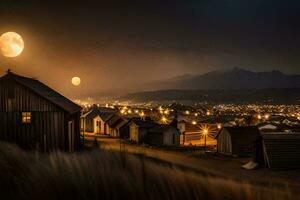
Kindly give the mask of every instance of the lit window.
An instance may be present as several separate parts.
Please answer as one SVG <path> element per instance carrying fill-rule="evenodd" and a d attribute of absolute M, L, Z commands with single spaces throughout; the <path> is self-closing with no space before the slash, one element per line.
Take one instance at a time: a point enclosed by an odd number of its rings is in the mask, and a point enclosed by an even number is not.
<path fill-rule="evenodd" d="M 31 123 L 31 112 L 22 112 L 22 123 L 27 124 Z"/>

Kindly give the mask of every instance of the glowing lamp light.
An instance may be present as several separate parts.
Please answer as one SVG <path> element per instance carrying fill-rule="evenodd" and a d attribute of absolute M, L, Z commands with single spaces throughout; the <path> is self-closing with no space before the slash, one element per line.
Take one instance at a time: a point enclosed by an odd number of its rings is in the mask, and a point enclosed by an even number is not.
<path fill-rule="evenodd" d="M 259 120 L 263 118 L 262 117 L 259 113 L 259 115 L 257 115 L 257 117 Z"/>
<path fill-rule="evenodd" d="M 164 124 L 165 123 L 167 122 L 167 118 L 166 117 L 162 117 L 161 120 Z"/>
<path fill-rule="evenodd" d="M 217 127 L 219 130 L 223 127 L 222 126 L 221 124 L 218 124 Z"/>
<path fill-rule="evenodd" d="M 130 114 L 133 112 L 129 109 L 128 112 Z"/>
<path fill-rule="evenodd" d="M 198 113 L 193 114 L 197 117 L 198 115 Z"/>
<path fill-rule="evenodd" d="M 204 135 L 207 135 L 208 133 L 208 129 L 204 129 L 203 132 Z"/>
<path fill-rule="evenodd" d="M 267 120 L 268 120 L 270 116 L 268 115 L 270 114 L 265 114 L 264 118 Z"/>
<path fill-rule="evenodd" d="M 206 115 L 210 115 L 211 114 L 210 111 L 207 111 Z"/>
<path fill-rule="evenodd" d="M 185 114 L 189 115 L 191 113 L 189 112 L 191 111 L 187 110 L 186 109 Z"/>
<path fill-rule="evenodd" d="M 198 123 L 196 121 L 192 121 L 192 124 L 195 125 Z"/>

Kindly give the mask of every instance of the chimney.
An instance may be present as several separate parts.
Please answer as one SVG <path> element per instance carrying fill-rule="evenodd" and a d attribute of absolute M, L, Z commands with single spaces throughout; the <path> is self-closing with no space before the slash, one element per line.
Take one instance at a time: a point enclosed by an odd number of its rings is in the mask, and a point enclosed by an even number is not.
<path fill-rule="evenodd" d="M 7 71 L 7 74 L 10 74 L 11 72 L 11 70 L 9 68 Z"/>

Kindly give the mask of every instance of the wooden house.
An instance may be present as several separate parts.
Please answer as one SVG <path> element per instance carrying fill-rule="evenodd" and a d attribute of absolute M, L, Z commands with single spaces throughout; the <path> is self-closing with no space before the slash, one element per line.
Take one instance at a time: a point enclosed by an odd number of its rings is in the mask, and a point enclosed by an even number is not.
<path fill-rule="evenodd" d="M 120 137 L 120 130 L 122 126 L 126 124 L 128 120 L 122 116 L 118 115 L 120 114 L 115 114 L 114 116 L 110 118 L 107 122 L 107 123 L 106 127 L 107 125 L 108 134 L 113 137 Z"/>
<path fill-rule="evenodd" d="M 145 138 L 147 134 L 149 129 L 157 125 L 158 124 L 150 120 L 146 120 L 134 118 L 134 119 L 131 120 L 129 124 L 129 130 L 130 140 L 135 142 L 138 143 L 143 143 L 145 142 Z"/>
<path fill-rule="evenodd" d="M 217 149 L 218 153 L 219 153 L 227 155 L 250 156 L 254 156 L 255 152 L 256 142 L 260 134 L 259 129 L 255 126 L 247 126 L 245 127 L 225 127 L 221 129 L 221 130 L 216 137 L 217 141 Z"/>
<path fill-rule="evenodd" d="M 180 133 L 178 129 L 173 126 L 169 125 L 157 125 L 149 129 L 145 137 L 145 143 L 152 145 L 159 146 L 179 146 L 180 142 Z"/>
<path fill-rule="evenodd" d="M 108 120 L 114 115 L 114 111 L 103 111 L 100 109 L 96 107 L 94 108 L 93 108 L 89 111 L 81 116 L 81 131 L 85 133 L 86 134 L 108 134 L 107 127 L 106 125 Z"/>
<path fill-rule="evenodd" d="M 35 79 L 20 76 L 8 71 L 7 74 L 0 78 L 0 139 L 6 141 L 18 144 L 18 145 L 26 149 L 37 149 L 41 151 L 52 151 L 56 150 L 67 151 L 76 151 L 80 149 L 81 140 L 80 139 L 80 112 L 82 108 L 68 99 L 39 81 Z"/>
<path fill-rule="evenodd" d="M 300 169 L 300 133 L 293 133 L 278 132 L 274 133 L 262 133 L 256 149 L 256 162 L 269 168 L 274 169 Z"/>

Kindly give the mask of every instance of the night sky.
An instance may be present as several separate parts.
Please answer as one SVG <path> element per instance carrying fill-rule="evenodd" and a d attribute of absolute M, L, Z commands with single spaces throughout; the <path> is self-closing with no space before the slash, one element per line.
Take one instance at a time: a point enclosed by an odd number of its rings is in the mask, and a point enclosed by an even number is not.
<path fill-rule="evenodd" d="M 226 0 L 162 1 L 151 0 L 145 1 L 110 1 L 100 3 L 95 1 L 84 1 L 80 3 L 57 1 L 41 2 L 16 0 L 0 0 L 0 34 L 9 31 L 14 31 L 20 34 L 25 42 L 25 48 L 21 56 L 14 58 L 6 58 L 0 55 L 0 73 L 2 74 L 9 68 L 18 73 L 37 78 L 54 88 L 68 95 L 90 91 L 99 91 L 124 88 L 129 90 L 138 84 L 149 81 L 163 79 L 186 74 L 202 73 L 214 70 L 220 70 L 238 67 L 256 71 L 280 70 L 289 74 L 300 73 L 300 61 L 299 57 L 300 43 L 300 1 L 284 0 Z M 77 88 L 71 85 L 70 80 L 74 76 L 81 76 L 82 84 Z"/>

